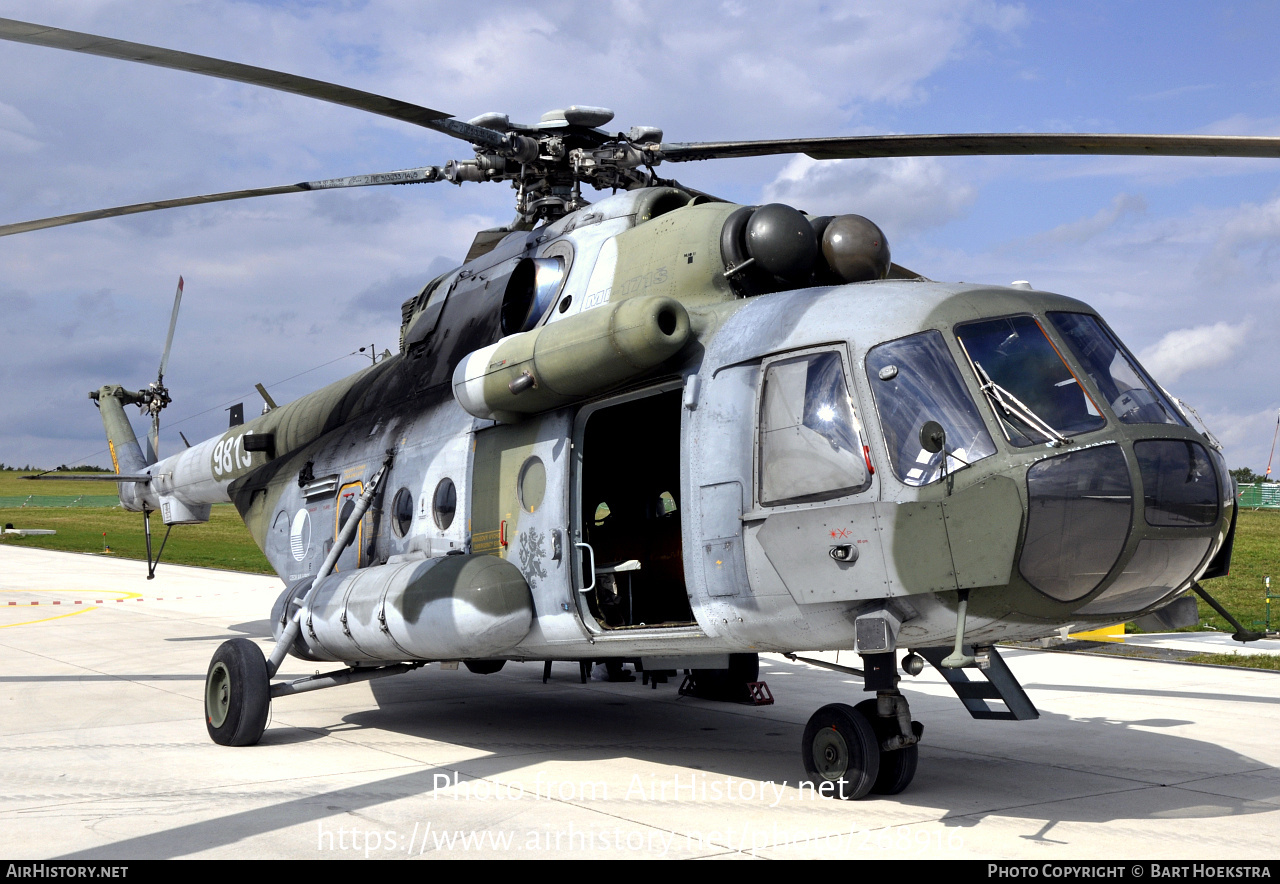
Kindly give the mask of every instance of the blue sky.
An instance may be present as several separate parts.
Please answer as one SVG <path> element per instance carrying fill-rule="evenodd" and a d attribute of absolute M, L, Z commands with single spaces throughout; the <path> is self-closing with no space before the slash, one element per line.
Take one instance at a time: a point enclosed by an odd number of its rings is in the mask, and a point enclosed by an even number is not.
<path fill-rule="evenodd" d="M 0 15 L 267 66 L 377 92 L 469 117 L 495 109 L 526 122 L 567 103 L 603 105 L 619 112 L 613 126 L 658 125 L 676 141 L 896 132 L 1029 131 L 1280 134 L 1280 67 L 1273 61 L 1280 9 L 1268 3 L 1006 3 L 976 0 L 938 2 L 766 3 L 489 3 L 478 20 L 454 2 L 276 3 L 96 1 L 71 4 L 0 0 Z M 226 426 L 221 404 L 242 399 L 253 409 L 260 380 L 283 402 L 360 366 L 359 346 L 395 347 L 400 302 L 465 251 L 474 230 L 509 220 L 511 192 L 500 186 L 435 185 L 279 197 L 86 224 L 0 239 L 0 462 L 105 462 L 100 423 L 84 393 L 106 381 L 141 386 L 154 377 L 177 276 L 187 277 L 186 296 L 167 378 L 173 396 L 161 449 L 172 451 L 180 428 L 193 442 Z M 1230 465 L 1264 468 L 1280 403 L 1275 242 L 1280 231 L 1280 161 L 1069 157 L 916 159 L 826 163 L 775 158 L 666 166 L 666 174 L 740 202 L 789 201 L 808 211 L 865 213 L 885 229 L 896 260 L 932 278 L 1001 283 L 1019 279 L 1093 303 L 1170 390 L 1195 406 L 1226 445 Z M 408 167 L 465 157 L 465 145 L 409 126 L 309 100 L 158 69 L 14 44 L 0 46 L 0 223 L 160 198 Z"/>

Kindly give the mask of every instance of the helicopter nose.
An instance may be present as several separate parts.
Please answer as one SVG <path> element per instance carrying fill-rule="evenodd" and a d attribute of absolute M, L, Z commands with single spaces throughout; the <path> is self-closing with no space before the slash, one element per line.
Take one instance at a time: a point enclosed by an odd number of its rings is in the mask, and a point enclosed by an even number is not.
<path fill-rule="evenodd" d="M 1026 538 L 1018 570 L 1036 589 L 1062 602 L 1076 601 L 1093 591 L 1116 564 L 1128 539 L 1133 513 L 1133 489 L 1124 454 L 1117 443 L 1060 455 L 1037 462 L 1027 472 L 1029 503 Z"/>
<path fill-rule="evenodd" d="M 1112 574 L 1111 584 L 1076 611 L 1083 616 L 1105 617 L 1140 611 L 1179 589 L 1196 576 L 1222 526 L 1224 509 L 1231 501 L 1223 499 L 1223 480 L 1210 455 L 1201 444 L 1190 440 L 1150 439 L 1134 441 L 1131 451 L 1138 468 L 1135 483 L 1124 450 L 1118 442 L 1072 452 L 1037 462 L 1027 472 L 1029 507 L 1026 539 L 1018 565 L 1022 576 L 1038 590 L 1062 602 L 1076 602 L 1090 595 Z M 1118 575 L 1115 568 L 1128 551 Z"/>

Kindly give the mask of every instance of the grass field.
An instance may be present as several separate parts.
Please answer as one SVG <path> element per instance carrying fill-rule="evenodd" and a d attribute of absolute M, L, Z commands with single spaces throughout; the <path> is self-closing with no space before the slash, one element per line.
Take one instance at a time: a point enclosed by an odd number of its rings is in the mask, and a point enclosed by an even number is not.
<path fill-rule="evenodd" d="M 126 558 L 146 559 L 141 515 L 116 508 L 35 508 L 0 508 L 0 524 L 12 523 L 19 528 L 50 528 L 59 532 L 54 536 L 20 537 L 0 534 L 0 543 L 83 552 L 102 552 L 104 531 L 112 554 Z M 1264 577 L 1276 576 L 1276 592 L 1280 595 L 1280 511 L 1244 511 L 1240 512 L 1230 575 L 1205 582 L 1205 588 L 1248 627 L 1264 622 L 1266 609 Z M 209 524 L 174 527 L 162 561 L 259 573 L 273 573 L 266 561 L 230 504 L 214 506 Z M 0 498 L 37 493 L 52 495 L 100 495 L 115 491 L 112 482 L 34 482 L 20 479 L 17 472 L 0 471 Z M 1218 614 L 1198 599 L 1201 623 L 1222 630 L 1231 629 Z M 157 547 L 165 529 L 158 517 L 152 519 L 154 543 Z M 1276 600 L 1272 627 L 1280 629 L 1280 599 Z"/>
<path fill-rule="evenodd" d="M 30 547 L 81 552 L 103 552 L 104 542 L 116 557 L 146 560 L 146 549 L 142 515 L 118 508 L 27 507 L 23 508 L 0 508 L 0 525 L 12 524 L 17 528 L 56 529 L 57 535 L 34 536 L 0 535 L 0 543 Z M 253 573 L 274 573 L 230 504 L 214 505 L 209 523 L 174 527 L 165 548 L 162 562 L 245 571 Z M 34 493 L 61 497 L 82 494 L 99 496 L 116 492 L 114 483 L 91 481 L 58 481 L 36 482 L 20 479 L 17 472 L 0 471 L 0 497 L 26 496 Z M 166 529 L 156 514 L 152 519 L 153 547 L 158 549 Z"/>
<path fill-rule="evenodd" d="M 1205 589 L 1247 627 L 1264 622 L 1266 608 L 1264 580 L 1267 575 L 1275 578 L 1273 591 L 1280 595 L 1280 512 L 1265 510 L 1242 510 L 1239 515 L 1230 573 L 1225 577 L 1204 581 Z M 1231 630 L 1218 614 L 1198 599 L 1201 621 L 1222 630 Z M 1280 598 L 1273 604 L 1272 629 L 1280 629 Z"/>

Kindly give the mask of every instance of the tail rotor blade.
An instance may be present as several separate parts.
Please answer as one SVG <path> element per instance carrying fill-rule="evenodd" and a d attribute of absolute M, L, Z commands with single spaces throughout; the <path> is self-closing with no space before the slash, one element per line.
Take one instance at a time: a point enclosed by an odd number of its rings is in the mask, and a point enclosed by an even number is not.
<path fill-rule="evenodd" d="M 154 464 L 159 460 L 158 447 L 159 423 L 159 413 L 155 412 L 152 416 L 151 428 L 147 438 L 147 451 L 146 455 L 148 464 Z"/>
<path fill-rule="evenodd" d="M 159 418 L 160 413 L 171 401 L 168 391 L 163 382 L 170 354 L 184 287 L 184 280 L 180 275 L 176 292 L 166 339 L 156 382 L 150 385 L 143 409 L 152 416 L 151 428 L 147 438 L 147 450 L 148 463 L 158 462 Z"/>
<path fill-rule="evenodd" d="M 164 375 L 166 370 L 183 293 L 184 279 L 180 276 L 177 287 L 167 336 L 158 374 L 158 383 L 162 384 Z"/>

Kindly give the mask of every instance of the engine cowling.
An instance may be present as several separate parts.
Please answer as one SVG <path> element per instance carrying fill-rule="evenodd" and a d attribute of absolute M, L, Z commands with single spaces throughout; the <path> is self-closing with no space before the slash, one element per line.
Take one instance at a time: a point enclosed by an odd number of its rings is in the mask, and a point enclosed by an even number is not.
<path fill-rule="evenodd" d="M 604 392 L 663 363 L 682 349 L 691 334 L 688 313 L 680 302 L 666 296 L 642 296 L 629 298 L 508 337 L 468 355 L 458 365 L 453 376 L 454 398 L 464 410 L 476 417 L 514 423 L 526 415 L 535 414 Z"/>

